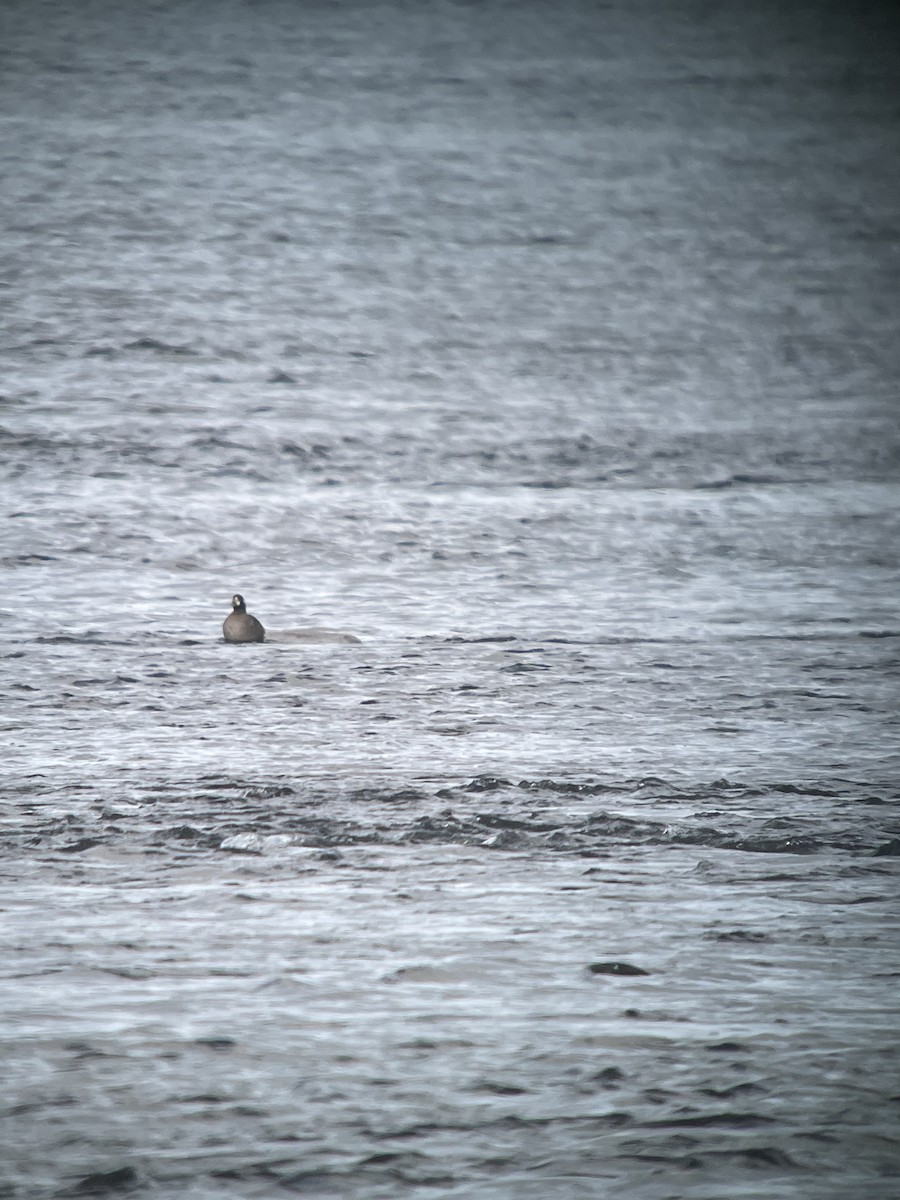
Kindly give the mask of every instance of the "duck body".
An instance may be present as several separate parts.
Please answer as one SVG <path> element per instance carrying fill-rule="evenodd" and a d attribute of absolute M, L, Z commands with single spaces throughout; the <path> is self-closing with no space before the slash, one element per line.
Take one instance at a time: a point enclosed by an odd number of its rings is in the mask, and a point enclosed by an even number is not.
<path fill-rule="evenodd" d="M 235 594 L 232 598 L 232 611 L 223 623 L 223 634 L 226 642 L 235 643 L 262 643 L 265 639 L 265 629 L 257 618 L 246 611 L 246 605 L 243 597 L 239 594 Z"/>

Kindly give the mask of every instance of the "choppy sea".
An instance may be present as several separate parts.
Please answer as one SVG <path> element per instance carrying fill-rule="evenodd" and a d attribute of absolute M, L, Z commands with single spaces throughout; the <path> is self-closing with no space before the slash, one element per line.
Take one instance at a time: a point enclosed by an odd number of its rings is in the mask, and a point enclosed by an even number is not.
<path fill-rule="evenodd" d="M 887 6 L 683 0 L 401 2 L 9 0 L 1 8 L 0 646 L 4 704 L 0 727 L 0 1196 L 239 1200 L 296 1195 L 318 1200 L 893 1200 L 900 1192 L 898 595 L 900 591 L 900 259 L 898 27 Z M 226 645 L 220 627 L 236 591 L 268 630 L 263 645 Z"/>

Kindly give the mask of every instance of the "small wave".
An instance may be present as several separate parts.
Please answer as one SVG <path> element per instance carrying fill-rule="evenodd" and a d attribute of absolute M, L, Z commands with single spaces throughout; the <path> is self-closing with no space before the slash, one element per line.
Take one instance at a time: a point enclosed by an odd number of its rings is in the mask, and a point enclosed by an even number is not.
<path fill-rule="evenodd" d="M 153 337 L 145 336 L 124 344 L 122 348 L 129 351 L 140 351 L 179 357 L 193 357 L 198 355 L 198 351 L 186 344 L 172 344 Z"/>
<path fill-rule="evenodd" d="M 148 783 L 126 810 L 119 804 L 98 818 L 95 812 L 63 822 L 39 819 L 11 839 L 10 847 L 27 834 L 29 848 L 73 855 L 88 854 L 99 847 L 167 845 L 173 853 L 236 853 L 270 856 L 312 848 L 320 850 L 369 845 L 456 845 L 489 851 L 599 858 L 640 846 L 691 846 L 750 854 L 804 856 L 835 852 L 886 857 L 897 853 L 889 824 L 851 825 L 844 819 L 815 817 L 815 806 L 837 800 L 844 815 L 847 797 L 831 795 L 819 786 L 786 784 L 757 787 L 720 781 L 693 787 L 678 787 L 653 776 L 621 781 L 523 780 L 515 784 L 502 777 L 485 775 L 432 793 L 416 788 L 357 788 L 342 793 L 286 782 L 252 783 L 215 778 L 163 788 L 166 803 L 158 808 L 160 788 Z M 602 796 L 616 807 L 593 808 L 592 800 Z M 783 806 L 803 798 L 809 803 L 795 812 Z M 674 821 L 669 814 L 674 802 L 681 812 Z M 696 805 L 715 800 L 712 812 Z"/>

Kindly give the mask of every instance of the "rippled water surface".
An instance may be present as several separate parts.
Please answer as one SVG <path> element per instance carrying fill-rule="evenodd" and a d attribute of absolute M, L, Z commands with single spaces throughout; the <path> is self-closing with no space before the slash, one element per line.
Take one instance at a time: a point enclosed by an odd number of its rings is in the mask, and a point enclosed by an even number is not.
<path fill-rule="evenodd" d="M 898 695 L 898 109 L 896 27 L 882 7 L 588 3 L 116 3 L 12 0 L 1 9 L 4 330 L 0 342 L 2 761 L 2 1196 L 303 1197 L 649 1200 L 893 1199 L 899 1191 L 897 1022 Z M 220 633 L 235 590 L 267 627 L 265 644 L 227 645 Z"/>

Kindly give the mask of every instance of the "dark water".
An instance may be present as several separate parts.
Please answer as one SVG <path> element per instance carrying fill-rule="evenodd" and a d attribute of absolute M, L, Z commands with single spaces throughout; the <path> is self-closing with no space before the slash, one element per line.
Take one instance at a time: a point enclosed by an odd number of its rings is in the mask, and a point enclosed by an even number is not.
<path fill-rule="evenodd" d="M 0 1196 L 270 1197 L 711 1200 L 894 1198 L 899 1192 L 897 1023 L 898 570 L 898 37 L 886 6 L 660 3 L 71 3 L 17 0 L 0 9 L 3 93 L 2 576 L 2 1111 Z M 270 632 L 265 645 L 226 646 L 219 631 L 237 589 Z"/>

